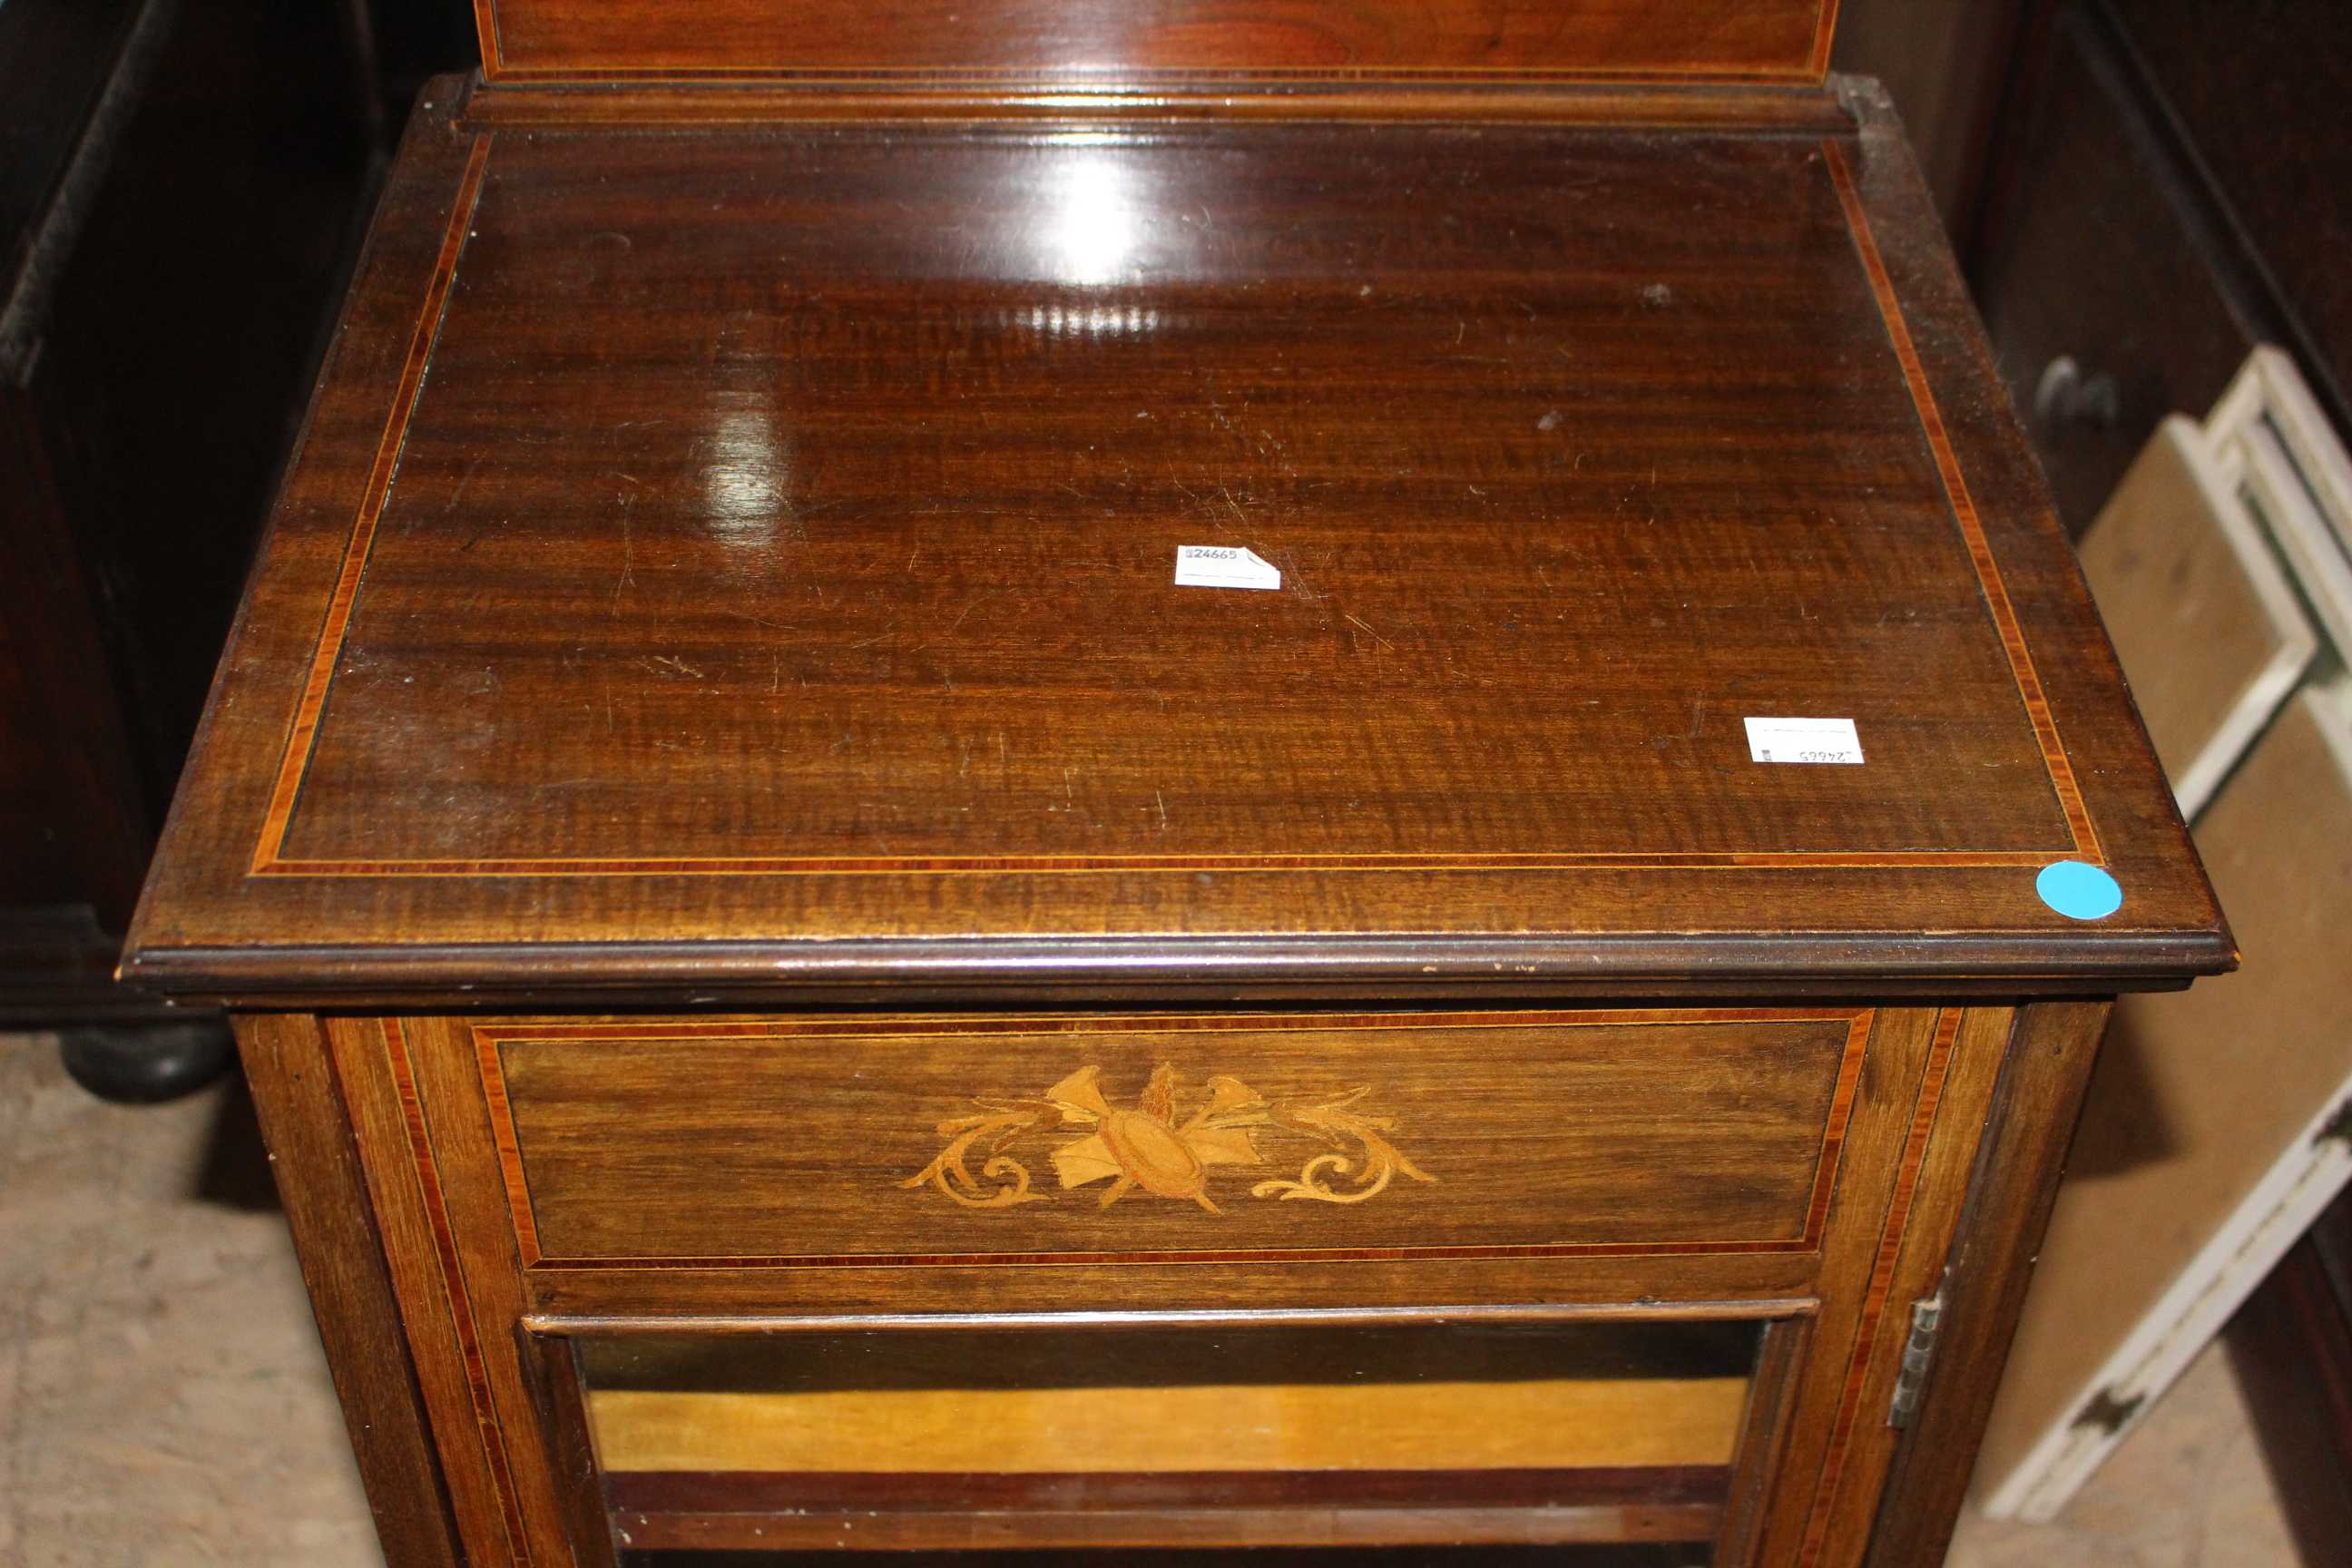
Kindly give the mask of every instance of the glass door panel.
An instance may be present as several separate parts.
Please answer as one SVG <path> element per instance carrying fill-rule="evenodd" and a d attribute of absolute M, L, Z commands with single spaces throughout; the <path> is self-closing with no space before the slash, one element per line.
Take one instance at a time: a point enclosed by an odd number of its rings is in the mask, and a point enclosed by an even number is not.
<path fill-rule="evenodd" d="M 1709 1563 L 1750 1413 L 1763 1323 L 1643 1321 L 1537 1324 L 1465 1321 L 1399 1325 L 1074 1327 L 593 1335 L 565 1341 L 614 1538 L 623 1552 L 1110 1547 L 1433 1545 L 1455 1543 L 1643 1544 L 1643 1552 L 1592 1562 Z"/>

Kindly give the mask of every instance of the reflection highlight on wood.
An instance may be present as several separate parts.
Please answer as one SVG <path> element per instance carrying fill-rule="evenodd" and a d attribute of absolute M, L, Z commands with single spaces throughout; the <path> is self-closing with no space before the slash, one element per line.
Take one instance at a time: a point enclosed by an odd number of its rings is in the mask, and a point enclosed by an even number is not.
<path fill-rule="evenodd" d="M 763 1394 L 596 1390 L 588 1398 L 598 1451 L 607 1472 L 695 1470 L 1027 1473 L 1303 1469 L 1519 1468 L 1727 1465 L 1748 1387 L 1744 1377 L 1688 1379 L 1570 1379 L 1497 1383 L 1436 1381 L 1410 1384 L 1211 1384 L 1173 1388 L 945 1389 Z"/>

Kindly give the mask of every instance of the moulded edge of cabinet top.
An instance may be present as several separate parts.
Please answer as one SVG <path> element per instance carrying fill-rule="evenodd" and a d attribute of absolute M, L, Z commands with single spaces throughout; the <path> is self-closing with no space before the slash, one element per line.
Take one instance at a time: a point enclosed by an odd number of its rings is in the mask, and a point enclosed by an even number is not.
<path fill-rule="evenodd" d="M 514 124 L 437 82 L 398 161 L 125 953 L 126 976 L 171 994 L 238 999 L 1228 995 L 2088 989 L 2177 984 L 2234 954 L 1890 113 L 1866 84 L 1835 84 L 1858 130 L 1550 124 L 711 121 L 652 137 L 553 121 L 562 93 Z M 1749 720 L 1849 719 L 1862 763 L 1792 764 Z M 1283 589 L 1190 587 L 1169 568 L 1192 544 L 1255 553 Z M 2115 910 L 2053 906 L 2042 873 L 2063 860 L 2117 885 Z"/>

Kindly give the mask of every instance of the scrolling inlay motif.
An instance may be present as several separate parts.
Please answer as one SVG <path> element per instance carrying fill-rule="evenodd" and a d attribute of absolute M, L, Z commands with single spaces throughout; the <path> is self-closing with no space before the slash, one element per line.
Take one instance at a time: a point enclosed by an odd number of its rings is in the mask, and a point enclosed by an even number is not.
<path fill-rule="evenodd" d="M 1234 1076 L 1213 1075 L 1188 1112 L 1179 1104 L 1181 1080 L 1173 1064 L 1160 1063 L 1132 1108 L 1115 1107 L 1101 1089 L 1099 1066 L 1083 1066 L 1034 1100 L 974 1100 L 979 1111 L 947 1117 L 936 1128 L 948 1143 L 925 1170 L 898 1184 L 910 1190 L 929 1184 L 967 1208 L 1000 1208 L 1045 1200 L 1050 1195 L 1034 1189 L 1029 1167 L 1007 1151 L 1026 1136 L 1082 1128 L 1092 1131 L 1055 1146 L 1048 1156 L 1063 1190 L 1109 1181 L 1098 1202 L 1106 1209 L 1137 1189 L 1155 1196 L 1192 1201 L 1213 1215 L 1223 1212 L 1209 1194 L 1212 1166 L 1267 1164 L 1256 1140 L 1283 1132 L 1301 1134 L 1326 1146 L 1307 1160 L 1296 1178 L 1261 1180 L 1250 1189 L 1252 1197 L 1349 1204 L 1377 1196 L 1400 1173 L 1423 1184 L 1435 1182 L 1390 1141 L 1395 1121 L 1358 1108 L 1372 1089 L 1362 1085 L 1326 1099 L 1303 1102 L 1272 1101 Z M 976 1174 L 970 1163 L 976 1148 L 982 1161 Z"/>

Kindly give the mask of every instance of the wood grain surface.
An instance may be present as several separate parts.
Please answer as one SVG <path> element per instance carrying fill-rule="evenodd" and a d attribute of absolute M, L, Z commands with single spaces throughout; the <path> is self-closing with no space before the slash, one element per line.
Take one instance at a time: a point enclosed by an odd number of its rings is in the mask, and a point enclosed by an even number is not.
<path fill-rule="evenodd" d="M 129 972 L 167 985 L 257 993 L 410 984 L 532 992 L 915 981 L 1000 987 L 1110 974 L 1434 984 L 1473 971 L 1645 982 L 1990 974 L 2152 982 L 2227 963 L 2230 946 L 1991 379 L 1912 172 L 1888 137 L 1636 136 L 1592 129 L 1234 126 L 1053 132 L 930 128 L 452 135 L 421 117 L 131 948 Z M 1742 717 L 1852 717 L 1864 766 L 1753 763 Z M 2033 872 L 2062 857 L 2106 862 L 2127 889 L 2116 921 L 2080 926 L 2039 903 Z M 1245 545 L 1287 574 L 1274 595 L 1175 587 L 1170 569 L 1183 543 Z"/>
<path fill-rule="evenodd" d="M 1920 1119 L 1915 1082 L 1935 1052 L 1934 1011 L 1892 1011 L 1818 1021 L 1654 1011 L 1570 1024 L 1423 1026 L 1410 1014 L 1341 1020 L 1245 1015 L 1143 1019 L 916 1019 L 849 1021 L 408 1020 L 384 1031 L 381 1047 L 433 1131 L 415 1166 L 444 1213 L 486 1357 L 507 1313 L 546 1323 L 939 1311 L 1021 1312 L 1528 1306 L 1748 1315 L 1804 1310 L 1829 1274 L 1862 1270 Z M 1293 1117 L 1223 1127 L 1251 1139 L 1262 1163 L 1207 1162 L 1202 1194 L 1171 1194 L 1093 1175 L 1066 1187 L 1055 1156 L 1108 1131 L 1104 1121 L 1073 1122 L 1046 1092 L 1086 1065 L 1102 1066 L 1108 1103 L 1138 1108 L 1158 1063 L 1175 1064 L 1178 1122 L 1219 1103 L 1209 1081 L 1235 1049 L 1246 1049 L 1267 1110 L 1348 1101 L 1365 1127 Z M 931 1163 L 996 1106 L 1048 1112 L 993 1149 L 994 1131 L 964 1152 L 974 1206 L 955 1201 Z M 1340 1196 L 1360 1195 L 1381 1163 L 1392 1167 L 1360 1203 L 1283 1195 L 1317 1159 L 1352 1165 L 1316 1173 Z M 507 1087 L 483 1071 L 485 1033 L 499 1053 L 546 1054 Z"/>
<path fill-rule="evenodd" d="M 1948 503 L 1944 430 L 1917 425 L 1905 339 L 1883 353 L 1874 250 L 1857 267 L 1839 153 L 1722 157 L 1720 210 L 1774 204 L 1741 268 L 1691 229 L 1537 216 L 1580 188 L 1637 190 L 1674 176 L 1681 153 L 1585 148 L 1573 175 L 1440 134 L 1397 143 L 1362 132 L 1285 146 L 943 144 L 924 150 L 935 226 L 903 237 L 852 216 L 891 187 L 905 149 L 714 139 L 688 175 L 661 139 L 615 142 L 592 196 L 561 177 L 570 147 L 475 140 L 393 421 L 384 431 L 250 869 L 272 877 L 1083 874 L 1810 864 L 2029 866 L 2100 853 L 2063 751 L 2043 746 L 2042 695 L 1997 578 L 1971 557 L 1980 529 L 1963 489 Z M 1868 733 L 1864 768 L 1772 767 L 1748 762 L 1740 700 L 1853 716 Z M 1173 587 L 1175 549 L 1199 541 L 1254 547 L 1292 576 L 1273 596 Z M 1375 231 L 1359 193 L 1373 174 L 1440 191 L 1457 220 Z M 1432 270 L 1490 268 L 1520 301 L 1472 321 Z M 1698 379 L 1657 386 L 1655 365 L 1595 384 L 1643 349 L 1694 363 L 1730 330 L 1744 341 Z M 1936 691 L 1899 687 L 1904 645 L 1941 674 Z M 1724 318 L 1777 271 L 1769 312 Z M 1374 507 L 1417 513 L 1396 533 L 1363 526 Z M 1882 515 L 1908 502 L 1940 526 L 1905 531 Z M 1265 300 L 1210 304 L 1203 292 L 1272 289 Z M 1948 608 L 1891 634 L 1912 601 Z M 562 308 L 593 295 L 621 307 L 604 318 Z M 1853 343 L 1809 353 L 1829 321 Z M 452 615 L 468 592 L 502 612 Z M 1777 483 L 1741 474 L 1771 452 Z"/>
<path fill-rule="evenodd" d="M 1439 73 L 1818 80 L 1825 68 L 1835 10 L 1833 0 L 1348 0 L 1340 5 L 1303 0 L 984 0 L 950 5 L 936 0 L 480 0 L 478 9 L 486 69 L 494 79 L 743 79 L 924 74 L 1111 84 L 1184 73 L 1270 75 Z"/>
<path fill-rule="evenodd" d="M 1244 1256 L 1692 1254 L 1812 1249 L 1826 1215 L 1872 1015 L 1731 1014 L 1689 1021 L 1630 1015 L 1391 1015 L 754 1024 L 484 1025 L 475 1031 L 524 1258 L 533 1267 L 1039 1262 Z M 1173 1103 L 1156 1116 L 1146 1109 L 1157 1074 Z M 1063 1085 L 1084 1074 L 1098 1088 L 1089 1103 Z"/>

